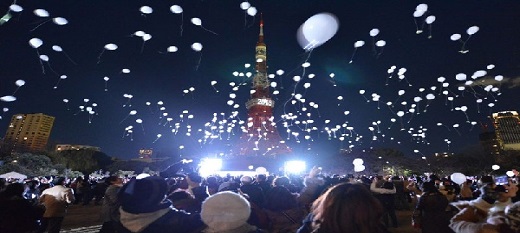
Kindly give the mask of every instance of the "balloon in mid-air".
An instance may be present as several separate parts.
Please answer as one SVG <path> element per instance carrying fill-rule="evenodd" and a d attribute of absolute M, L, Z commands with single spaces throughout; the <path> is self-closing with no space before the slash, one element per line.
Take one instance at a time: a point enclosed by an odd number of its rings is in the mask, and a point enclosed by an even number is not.
<path fill-rule="evenodd" d="M 336 33 L 339 27 L 339 22 L 336 16 L 330 13 L 320 13 L 311 17 L 304 22 L 299 29 L 297 33 L 298 40 L 301 46 L 306 50 L 311 50 L 323 44 L 332 38 Z"/>

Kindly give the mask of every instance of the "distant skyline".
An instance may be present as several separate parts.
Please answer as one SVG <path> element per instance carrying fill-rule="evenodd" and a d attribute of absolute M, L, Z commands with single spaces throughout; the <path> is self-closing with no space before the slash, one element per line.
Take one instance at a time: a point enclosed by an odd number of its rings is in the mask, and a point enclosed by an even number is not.
<path fill-rule="evenodd" d="M 322 155 L 349 148 L 396 148 L 411 156 L 449 151 L 457 152 L 468 146 L 477 144 L 482 123 L 493 127 L 489 118 L 493 112 L 513 110 L 520 111 L 520 25 L 516 24 L 520 7 L 520 1 L 407 1 L 398 3 L 387 1 L 310 1 L 248 1 L 258 11 L 254 17 L 240 8 L 243 1 L 191 0 L 168 2 L 146 2 L 133 0 L 47 1 L 28 0 L 15 2 L 24 10 L 10 6 L 13 2 L 0 2 L 0 15 L 9 13 L 11 18 L 0 26 L 0 96 L 16 96 L 16 102 L 0 101 L 0 132 L 3 137 L 13 114 L 42 113 L 56 117 L 49 141 L 60 144 L 75 144 L 96 146 L 109 155 L 125 159 L 138 158 L 140 148 L 152 148 L 161 155 L 209 156 L 225 152 L 242 135 L 240 121 L 247 121 L 246 101 L 250 96 L 251 81 L 247 72 L 254 74 L 255 45 L 258 38 L 260 13 L 263 13 L 268 72 L 276 86 L 271 89 L 275 101 L 274 118 L 281 136 L 296 154 Z M 321 12 L 329 12 L 337 17 L 340 29 L 329 41 L 309 52 L 302 49 L 297 39 L 297 31 L 307 19 Z M 414 17 L 417 6 L 424 3 L 428 8 L 421 17 Z M 172 5 L 181 6 L 183 13 L 172 13 Z M 435 21 L 430 24 L 425 23 L 427 16 L 435 16 Z M 467 31 L 476 25 L 479 30 L 470 36 Z M 371 29 L 379 29 L 379 35 L 370 36 Z M 200 27 L 192 23 L 192 18 L 200 19 Z M 49 17 L 37 16 L 44 8 Z M 354 44 L 363 40 L 364 45 L 355 49 Z M 25 80 L 24 86 L 17 86 L 16 80 Z M 41 40 L 40 47 L 34 45 L 34 38 Z M 192 49 L 194 43 L 200 43 L 202 48 Z M 386 44 L 381 47 L 374 45 L 382 40 Z"/>

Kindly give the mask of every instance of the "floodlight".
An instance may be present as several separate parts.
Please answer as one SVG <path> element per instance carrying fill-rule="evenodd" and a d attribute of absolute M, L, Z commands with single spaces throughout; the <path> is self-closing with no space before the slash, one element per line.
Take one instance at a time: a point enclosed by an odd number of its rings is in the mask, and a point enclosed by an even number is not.
<path fill-rule="evenodd" d="M 306 169 L 306 165 L 305 161 L 287 161 L 285 164 L 285 173 L 290 174 L 299 174 L 305 171 Z"/>
<path fill-rule="evenodd" d="M 222 159 L 209 158 L 205 158 L 203 159 L 202 159 L 200 164 L 199 165 L 199 174 L 204 177 L 206 177 L 215 173 L 216 172 L 221 170 L 222 166 Z"/>

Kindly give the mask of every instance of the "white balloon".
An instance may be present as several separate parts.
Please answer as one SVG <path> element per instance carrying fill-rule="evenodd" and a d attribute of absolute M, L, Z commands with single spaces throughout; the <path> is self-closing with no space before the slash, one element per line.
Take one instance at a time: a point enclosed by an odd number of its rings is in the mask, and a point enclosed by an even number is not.
<path fill-rule="evenodd" d="M 428 9 L 428 5 L 426 4 L 420 4 L 416 7 L 416 11 L 421 11 L 426 12 Z"/>
<path fill-rule="evenodd" d="M 380 31 L 378 30 L 380 29 L 375 28 L 371 30 L 370 29 L 369 35 L 372 37 L 374 37 L 378 35 Z"/>
<path fill-rule="evenodd" d="M 143 40 L 146 41 L 150 40 L 152 37 L 150 34 L 144 34 L 142 37 Z"/>
<path fill-rule="evenodd" d="M 34 48 L 39 48 L 43 43 L 43 41 L 41 39 L 37 38 L 33 38 L 29 40 L 29 44 Z"/>
<path fill-rule="evenodd" d="M 354 171 L 356 172 L 360 172 L 364 171 L 366 167 L 363 165 L 355 165 L 354 167 Z"/>
<path fill-rule="evenodd" d="M 436 17 L 432 15 L 431 15 L 427 17 L 425 21 L 426 21 L 427 24 L 432 24 L 436 19 Z"/>
<path fill-rule="evenodd" d="M 109 77 L 104 77 L 104 81 L 109 81 Z"/>
<path fill-rule="evenodd" d="M 201 43 L 195 42 L 197 43 L 193 43 L 191 46 L 191 47 L 193 50 L 198 52 L 202 50 L 203 47 Z"/>
<path fill-rule="evenodd" d="M 461 37 L 461 35 L 459 34 L 454 34 L 449 38 L 453 41 L 456 41 L 460 39 Z"/>
<path fill-rule="evenodd" d="M 246 10 L 251 7 L 251 4 L 248 2 L 243 2 L 240 4 L 240 8 L 243 10 Z"/>
<path fill-rule="evenodd" d="M 381 47 L 385 46 L 386 45 L 386 41 L 382 40 L 380 40 L 376 42 L 376 46 Z"/>
<path fill-rule="evenodd" d="M 404 93 L 405 95 L 405 91 L 403 90 L 399 90 L 398 93 L 399 96 L 403 95 Z"/>
<path fill-rule="evenodd" d="M 424 15 L 425 11 L 420 11 L 416 10 L 415 12 L 414 10 L 413 16 L 416 18 L 422 17 Z"/>
<path fill-rule="evenodd" d="M 53 44 L 52 49 L 57 52 L 62 52 L 63 50 L 60 46 L 56 45 L 54 45 Z"/>
<path fill-rule="evenodd" d="M 137 31 L 133 34 L 140 37 L 141 37 L 145 35 L 146 33 L 143 31 Z"/>
<path fill-rule="evenodd" d="M 167 49 L 168 52 L 177 52 L 178 50 L 179 49 L 175 46 L 169 46 Z"/>
<path fill-rule="evenodd" d="M 19 87 L 20 87 L 24 85 L 25 85 L 25 81 L 23 80 L 18 80 L 14 83 Z"/>
<path fill-rule="evenodd" d="M 55 17 L 54 19 L 53 17 L 53 22 L 58 25 L 66 25 L 68 22 L 68 20 L 62 17 Z"/>
<path fill-rule="evenodd" d="M 154 11 L 153 10 L 151 7 L 147 6 L 142 6 L 140 9 L 140 11 L 144 14 L 150 14 Z"/>
<path fill-rule="evenodd" d="M 117 49 L 119 47 L 115 44 L 111 43 L 107 44 L 103 47 L 107 50 L 108 50 L 112 51 Z"/>
<path fill-rule="evenodd" d="M 456 80 L 461 81 L 462 81 L 466 80 L 467 76 L 466 74 L 460 73 L 456 75 Z"/>
<path fill-rule="evenodd" d="M 67 77 L 67 75 L 62 75 L 61 74 L 60 79 L 66 79 Z"/>
<path fill-rule="evenodd" d="M 41 55 L 38 57 L 42 60 L 47 62 L 48 60 L 49 62 L 49 57 L 46 55 Z"/>
<path fill-rule="evenodd" d="M 68 103 L 70 101 L 67 99 L 63 99 L 64 104 L 65 103 Z"/>
<path fill-rule="evenodd" d="M 137 113 L 137 111 L 136 110 L 132 110 L 132 112 L 131 110 L 129 114 L 132 115 L 136 115 Z"/>
<path fill-rule="evenodd" d="M 472 35 L 478 32 L 479 31 L 479 27 L 477 26 L 473 26 L 467 29 L 467 33 L 468 35 Z"/>
<path fill-rule="evenodd" d="M 363 41 L 357 41 L 354 43 L 354 47 L 357 48 L 361 47 L 366 43 Z"/>
<path fill-rule="evenodd" d="M 306 20 L 297 33 L 299 34 L 301 33 L 299 41 L 302 48 L 307 50 L 311 50 L 323 44 L 332 38 L 336 33 L 339 27 L 339 22 L 336 16 L 330 13 L 320 13 L 313 16 Z"/>
<path fill-rule="evenodd" d="M 191 21 L 193 24 L 197 26 L 201 26 L 202 23 L 200 18 L 192 18 Z"/>
<path fill-rule="evenodd" d="M 452 181 L 460 185 L 461 184 L 467 181 L 465 180 L 467 179 L 465 175 L 461 173 L 453 173 L 450 177 Z"/>
<path fill-rule="evenodd" d="M 126 74 L 131 72 L 130 69 L 125 69 L 127 68 L 123 69 L 122 68 L 122 73 L 126 73 Z"/>
<path fill-rule="evenodd" d="M 359 93 L 363 95 L 365 92 L 365 90 L 359 90 Z"/>
<path fill-rule="evenodd" d="M 247 14 L 251 16 L 255 16 L 257 13 L 257 9 L 255 7 L 251 7 L 247 9 Z"/>
<path fill-rule="evenodd" d="M 182 13 L 183 11 L 182 7 L 178 5 L 172 5 L 170 8 L 170 9 L 173 13 L 178 14 Z"/>
<path fill-rule="evenodd" d="M 16 100 L 16 97 L 12 96 L 2 96 L 4 97 L 0 97 L 0 100 L 6 102 L 11 102 Z"/>
<path fill-rule="evenodd" d="M 427 94 L 426 99 L 431 100 L 435 99 L 435 95 L 430 93 L 431 94 Z"/>
<path fill-rule="evenodd" d="M 15 12 L 19 12 L 23 11 L 23 8 L 20 6 L 16 4 L 12 4 L 9 8 L 11 11 Z"/>
<path fill-rule="evenodd" d="M 404 116 L 404 112 L 403 111 L 399 111 L 398 110 L 397 115 L 400 117 Z"/>
<path fill-rule="evenodd" d="M 144 121 L 141 119 L 136 119 L 136 123 L 142 124 L 141 123 Z"/>
<path fill-rule="evenodd" d="M 363 165 L 364 161 L 362 159 L 358 158 L 357 158 L 353 160 L 352 164 L 355 165 Z"/>
<path fill-rule="evenodd" d="M 48 11 L 47 11 L 43 9 L 37 9 L 33 11 L 35 15 L 39 16 L 40 17 L 49 17 L 49 15 Z"/>
<path fill-rule="evenodd" d="M 487 69 L 490 70 L 495 68 L 495 65 L 491 64 L 487 66 Z"/>
<path fill-rule="evenodd" d="M 494 79 L 497 81 L 502 81 L 504 77 L 501 75 L 497 75 L 497 77 L 496 75 Z"/>

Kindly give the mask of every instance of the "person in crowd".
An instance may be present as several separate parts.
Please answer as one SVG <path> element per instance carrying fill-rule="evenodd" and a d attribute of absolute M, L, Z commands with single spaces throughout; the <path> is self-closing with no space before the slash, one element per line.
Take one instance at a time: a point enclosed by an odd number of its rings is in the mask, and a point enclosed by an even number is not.
<path fill-rule="evenodd" d="M 460 200 L 472 200 L 473 198 L 473 192 L 471 188 L 472 184 L 472 181 L 470 180 L 466 180 L 466 182 L 462 183 L 460 193 Z"/>
<path fill-rule="evenodd" d="M 63 177 L 59 177 L 54 180 L 54 187 L 46 189 L 42 192 L 40 197 L 39 202 L 45 206 L 45 211 L 43 215 L 42 224 L 42 232 L 46 230 L 50 233 L 59 233 L 61 228 L 62 223 L 67 211 L 68 206 L 74 202 L 74 195 L 73 190 L 64 186 L 66 179 Z"/>
<path fill-rule="evenodd" d="M 263 191 L 259 186 L 253 184 L 253 178 L 249 176 L 242 176 L 240 179 L 241 182 L 240 191 L 248 196 L 248 201 L 249 201 L 260 207 L 264 207 L 265 197 Z"/>
<path fill-rule="evenodd" d="M 440 192 L 434 182 L 429 181 L 423 183 L 422 188 L 423 193 L 420 197 L 417 204 L 413 214 L 413 220 L 416 228 L 420 228 L 422 231 L 422 233 L 453 233 L 449 226 L 450 215 L 447 211 L 449 203 L 448 199 Z"/>
<path fill-rule="evenodd" d="M 250 203 L 242 195 L 229 191 L 224 191 L 215 194 L 207 198 L 202 205 L 201 215 L 202 221 L 208 226 L 202 231 L 208 233 L 255 233 L 264 232 L 256 227 L 247 223 L 247 221 L 251 213 Z"/>
<path fill-rule="evenodd" d="M 393 182 L 389 181 L 384 181 L 381 186 L 382 188 L 375 187 L 379 181 L 379 180 L 376 176 L 372 182 L 370 186 L 370 190 L 376 194 L 376 197 L 381 203 L 384 208 L 383 221 L 386 227 L 389 227 L 389 218 L 391 219 L 393 228 L 398 228 L 398 223 L 395 211 L 395 199 L 394 195 L 396 194 L 396 188 Z"/>
<path fill-rule="evenodd" d="M 172 192 L 168 195 L 167 199 L 171 201 L 173 206 L 177 209 L 186 211 L 187 212 L 191 213 L 200 212 L 201 207 L 201 203 L 198 202 L 192 194 L 183 189 L 178 189 L 173 192 Z"/>
<path fill-rule="evenodd" d="M 267 176 L 264 174 L 257 174 L 256 176 L 256 180 L 254 181 L 254 185 L 259 186 L 262 190 L 264 195 L 264 197 L 267 193 L 271 188 L 271 183 L 267 181 Z"/>
<path fill-rule="evenodd" d="M 379 201 L 371 194 L 369 189 L 365 185 L 357 183 L 340 183 L 330 188 L 315 201 L 312 205 L 311 213 L 306 218 L 303 222 L 303 224 L 297 232 L 300 233 L 328 233 L 332 232 L 337 233 L 349 233 L 353 232 L 360 233 L 383 233 L 388 232 L 381 222 L 381 218 L 384 210 Z"/>
<path fill-rule="evenodd" d="M 24 185 L 20 183 L 12 183 L 7 186 L 4 191 L 0 191 L 0 232 L 13 233 L 23 233 L 36 232 L 40 226 L 40 221 L 45 210 L 42 206 L 36 205 L 23 197 L 24 189 Z"/>
<path fill-rule="evenodd" d="M 218 192 L 219 185 L 218 180 L 216 176 L 211 176 L 206 179 L 207 186 L 207 190 L 209 195 L 212 195 Z"/>
<path fill-rule="evenodd" d="M 99 205 L 102 203 L 106 190 L 110 184 L 105 181 L 106 180 L 100 180 L 103 182 L 96 182 L 92 188 L 92 190 L 94 202 L 95 205 Z"/>
<path fill-rule="evenodd" d="M 299 228 L 301 221 L 305 218 L 306 214 L 305 206 L 299 206 L 298 199 L 299 195 L 291 193 L 288 189 L 282 186 L 278 186 L 270 189 L 267 194 L 266 201 L 264 208 L 267 215 L 270 223 L 269 232 L 277 233 L 288 232 L 295 232 Z"/>
<path fill-rule="evenodd" d="M 391 181 L 393 184 L 396 190 L 396 194 L 394 195 L 393 196 L 395 200 L 395 209 L 404 210 L 410 210 L 410 206 L 408 200 L 407 194 L 405 191 L 405 187 L 406 187 L 403 180 L 398 176 L 393 176 L 392 178 L 391 176 Z"/>
<path fill-rule="evenodd" d="M 195 232 L 203 229 L 204 225 L 198 213 L 191 214 L 173 207 L 171 203 L 165 199 L 168 188 L 166 182 L 163 178 L 155 176 L 150 176 L 145 178 L 139 179 L 133 178 L 120 189 L 118 193 L 118 198 L 121 204 L 120 213 L 120 220 L 117 230 L 118 233 L 153 233 L 157 232 L 180 233 L 184 233 Z"/>
<path fill-rule="evenodd" d="M 26 185 L 25 190 L 23 194 L 24 198 L 31 201 L 33 203 L 37 203 L 40 195 L 38 188 L 39 182 L 38 180 L 30 180 L 26 182 Z"/>
<path fill-rule="evenodd" d="M 82 182 L 79 189 L 80 189 L 80 192 L 82 192 L 82 199 L 81 201 L 83 206 L 88 205 L 89 205 L 93 197 L 92 186 L 91 180 L 89 175 L 84 175 Z"/>
<path fill-rule="evenodd" d="M 74 204 L 77 204 L 83 200 L 83 185 L 84 185 L 83 181 L 83 177 L 79 176 L 72 182 L 71 187 L 73 190 L 75 196 L 75 200 Z"/>
<path fill-rule="evenodd" d="M 120 203 L 117 197 L 118 191 L 122 187 L 123 183 L 122 177 L 115 176 L 111 176 L 107 178 L 106 177 L 105 182 L 108 186 L 106 189 L 103 200 L 102 208 L 101 213 L 101 217 L 103 221 L 103 224 L 101 228 L 99 233 L 112 233 L 116 232 L 117 223 L 119 222 L 119 211 Z"/>

